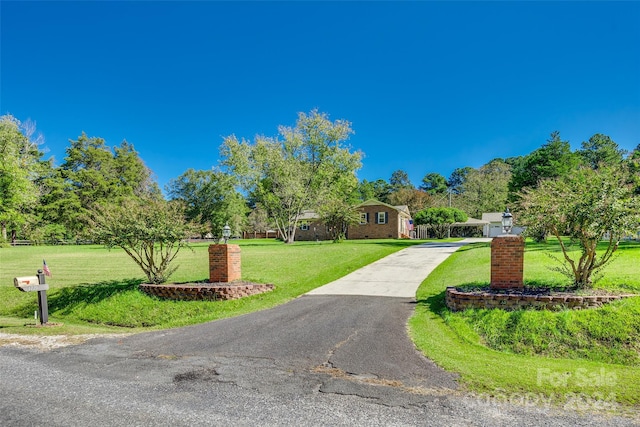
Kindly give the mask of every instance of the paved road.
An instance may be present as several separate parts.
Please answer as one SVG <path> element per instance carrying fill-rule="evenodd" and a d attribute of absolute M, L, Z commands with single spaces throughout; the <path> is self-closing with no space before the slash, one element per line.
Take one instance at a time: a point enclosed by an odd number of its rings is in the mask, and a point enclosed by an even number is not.
<path fill-rule="evenodd" d="M 587 416 L 545 408 L 502 404 L 496 399 L 470 397 L 458 391 L 455 376 L 440 369 L 417 352 L 406 335 L 406 322 L 413 309 L 414 298 L 352 295 L 314 295 L 304 296 L 282 306 L 261 312 L 190 327 L 135 335 L 119 339 L 96 339 L 80 345 L 56 349 L 48 352 L 0 347 L 0 425 L 172 425 L 367 425 L 501 426 L 522 425 L 635 425 L 632 419 Z M 324 288 L 328 292 L 339 292 L 335 286 Z M 407 251 L 412 253 L 429 249 L 421 248 Z M 435 251 L 452 249 L 432 247 Z"/>

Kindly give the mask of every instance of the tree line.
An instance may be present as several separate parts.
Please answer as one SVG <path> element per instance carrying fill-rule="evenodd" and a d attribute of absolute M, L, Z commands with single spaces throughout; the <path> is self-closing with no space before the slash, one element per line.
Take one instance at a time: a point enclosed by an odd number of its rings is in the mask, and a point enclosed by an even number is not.
<path fill-rule="evenodd" d="M 272 137 L 258 136 L 252 142 L 232 135 L 225 138 L 220 148 L 222 160 L 218 166 L 208 170 L 188 170 L 168 183 L 165 190 L 167 200 L 183 204 L 186 219 L 193 224 L 193 234 L 217 236 L 224 225 L 229 224 L 235 233 L 277 229 L 286 242 L 293 242 L 300 215 L 304 210 L 314 210 L 329 222 L 338 239 L 349 224 L 358 219 L 351 207 L 370 198 L 392 205 L 406 205 L 414 215 L 424 209 L 453 207 L 476 219 L 484 212 L 502 211 L 506 206 L 518 203 L 524 189 L 536 188 L 541 181 L 562 177 L 584 167 L 596 170 L 605 166 L 624 170 L 633 193 L 640 194 L 640 145 L 627 154 L 608 135 L 595 134 L 574 151 L 557 131 L 539 148 L 524 156 L 494 159 L 478 168 L 466 166 L 455 169 L 447 179 L 437 172 L 426 173 L 418 187 L 414 186 L 404 170 L 395 170 L 388 180 L 358 180 L 356 174 L 361 166 L 363 153 L 345 144 L 354 130 L 347 120 L 330 121 L 328 115 L 315 110 L 308 113 L 300 113 L 295 126 L 279 126 L 279 135 Z M 109 147 L 101 137 L 90 137 L 83 133 L 67 147 L 64 159 L 58 167 L 44 157 L 41 138 L 37 137 L 33 123 L 22 123 L 10 115 L 0 116 L 0 238 L 7 242 L 22 239 L 46 242 L 61 240 L 91 239 L 91 218 L 98 206 L 118 205 L 131 198 L 165 199 L 151 172 L 130 143 L 125 140 L 119 146 Z"/>

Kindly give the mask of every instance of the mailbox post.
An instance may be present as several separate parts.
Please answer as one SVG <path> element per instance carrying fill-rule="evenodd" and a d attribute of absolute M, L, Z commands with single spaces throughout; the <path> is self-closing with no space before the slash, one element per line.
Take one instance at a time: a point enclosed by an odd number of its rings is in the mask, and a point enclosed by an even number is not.
<path fill-rule="evenodd" d="M 45 276 L 42 270 L 37 270 L 37 276 L 18 277 L 14 278 L 14 286 L 23 292 L 38 292 L 38 314 L 41 325 L 48 323 L 48 307 L 46 291 L 50 288 L 46 282 Z"/>

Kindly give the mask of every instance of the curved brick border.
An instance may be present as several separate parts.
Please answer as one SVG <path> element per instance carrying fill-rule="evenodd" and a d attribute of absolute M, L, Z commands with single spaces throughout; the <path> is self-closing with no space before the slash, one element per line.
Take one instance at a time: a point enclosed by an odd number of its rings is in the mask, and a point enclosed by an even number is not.
<path fill-rule="evenodd" d="M 146 284 L 139 285 L 140 290 L 150 295 L 165 299 L 180 300 L 231 300 L 262 293 L 270 291 L 274 289 L 274 285 L 270 284 L 258 284 L 246 282 L 233 282 L 235 283 L 189 284 L 164 284 L 160 285 Z"/>
<path fill-rule="evenodd" d="M 608 295 L 588 296 L 566 295 L 527 295 L 517 294 L 482 292 L 465 292 L 457 290 L 455 287 L 447 287 L 445 297 L 447 307 L 453 311 L 460 311 L 471 308 L 485 309 L 496 308 L 500 308 L 506 310 L 511 310 L 532 308 L 539 309 L 555 309 L 565 308 L 580 309 L 596 307 L 600 307 L 606 303 L 624 298 L 633 297 L 639 295 Z"/>

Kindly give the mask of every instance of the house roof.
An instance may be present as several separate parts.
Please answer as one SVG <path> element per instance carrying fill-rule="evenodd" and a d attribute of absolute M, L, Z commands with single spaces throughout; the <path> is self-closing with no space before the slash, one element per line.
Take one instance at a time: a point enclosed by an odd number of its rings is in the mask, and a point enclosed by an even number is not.
<path fill-rule="evenodd" d="M 489 213 L 483 213 L 482 215 L 482 219 L 483 221 L 494 222 L 501 222 L 502 218 L 503 212 L 491 212 Z"/>
<path fill-rule="evenodd" d="M 375 199 L 370 199 L 366 201 L 361 203 L 356 207 L 371 206 L 384 206 L 393 209 L 397 211 L 406 213 L 406 214 L 410 215 L 410 212 L 408 206 L 404 205 L 394 206 L 390 205 Z"/>
<path fill-rule="evenodd" d="M 461 226 L 459 227 L 466 226 L 482 226 L 486 225 L 490 223 L 489 221 L 477 219 L 469 217 L 465 222 L 457 222 L 450 225 L 453 226 Z"/>

